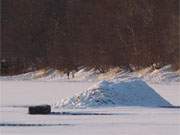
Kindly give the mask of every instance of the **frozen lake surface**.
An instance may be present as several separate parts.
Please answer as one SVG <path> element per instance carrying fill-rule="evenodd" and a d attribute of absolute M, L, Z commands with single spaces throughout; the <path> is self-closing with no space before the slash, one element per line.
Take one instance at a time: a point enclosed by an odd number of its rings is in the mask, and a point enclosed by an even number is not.
<path fill-rule="evenodd" d="M 71 110 L 57 110 L 55 109 L 51 115 L 27 115 L 27 108 L 23 108 L 3 107 L 1 110 L 2 117 L 1 122 L 1 132 L 3 135 L 8 134 L 20 134 L 24 135 L 26 134 L 39 135 L 43 134 L 56 135 L 101 135 L 112 135 L 110 134 L 117 135 L 145 135 L 143 134 L 150 135 L 176 135 L 180 134 L 180 109 L 164 108 L 152 108 L 130 107 L 104 108 L 98 109 L 85 109 L 79 110 L 81 109 Z"/>
<path fill-rule="evenodd" d="M 31 115 L 27 114 L 28 110 L 27 105 L 46 104 L 52 104 L 64 98 L 73 96 L 76 93 L 81 93 L 89 87 L 95 83 L 93 82 L 68 82 L 64 81 L 58 82 L 50 82 L 28 81 L 1 81 L 1 87 L 0 91 L 1 95 L 0 114 L 0 130 L 2 135 L 17 134 L 17 135 L 21 134 L 24 135 L 28 134 L 33 135 L 39 135 L 43 134 L 54 135 L 112 135 L 158 135 L 180 135 L 180 108 L 168 108 L 138 107 L 134 106 L 128 107 L 111 107 L 97 108 L 75 109 L 67 109 L 53 108 L 51 115 Z M 166 84 L 150 84 L 151 87 L 160 95 L 169 102 L 174 105 L 179 106 L 180 104 L 179 99 L 180 95 L 179 90 L 179 83 L 164 85 Z"/>

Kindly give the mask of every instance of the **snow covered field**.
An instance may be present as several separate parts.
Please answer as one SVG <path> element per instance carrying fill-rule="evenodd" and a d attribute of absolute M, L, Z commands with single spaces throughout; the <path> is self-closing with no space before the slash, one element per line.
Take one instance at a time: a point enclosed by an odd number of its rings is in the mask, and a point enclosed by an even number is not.
<path fill-rule="evenodd" d="M 79 72 L 77 75 L 79 80 L 72 80 L 68 81 L 65 77 L 61 77 L 54 73 L 49 76 L 36 80 L 36 81 L 27 79 L 28 81 L 1 79 L 0 83 L 1 87 L 0 92 L 1 96 L 0 109 L 0 132 L 2 135 L 15 134 L 20 135 L 18 134 L 26 135 L 24 134 L 37 135 L 45 134 L 52 135 L 126 135 L 180 135 L 180 108 L 167 108 L 157 107 L 160 105 L 180 106 L 180 83 L 177 81 L 172 81 L 170 84 L 165 81 L 157 83 L 149 80 L 145 82 L 135 78 L 135 81 L 132 81 L 128 74 L 120 77 L 120 79 L 110 79 L 110 81 L 103 81 L 97 84 L 97 77 L 90 73 L 87 74 Z M 31 115 L 27 114 L 28 110 L 27 105 L 38 105 L 41 104 L 49 104 L 53 107 L 51 115 Z M 122 106 L 122 102 L 115 95 L 121 96 L 122 94 L 126 94 L 130 95 L 131 100 L 128 100 L 129 104 Z M 146 105 L 152 105 L 150 101 L 141 97 L 142 92 L 149 93 L 143 96 L 149 96 L 155 101 L 151 107 Z M 138 100 L 146 104 L 138 104 L 141 102 L 133 102 Z M 142 90 L 136 95 L 138 89 Z M 28 78 L 23 76 L 23 80 Z M 96 99 L 101 99 L 102 103 Z M 62 102 L 66 106 L 62 107 Z M 109 96 L 114 96 L 113 98 L 109 98 Z M 22 78 L 22 76 L 14 78 Z M 126 92 L 122 92 L 125 88 Z M 116 103 L 114 107 L 112 103 Z M 157 80 L 157 77 L 151 77 L 154 78 Z M 126 98 L 123 99 L 127 102 Z M 85 102 L 87 104 L 81 104 Z M 133 95 L 134 91 L 135 98 Z"/>
<path fill-rule="evenodd" d="M 45 134 L 54 135 L 114 135 L 145 135 L 143 134 L 150 135 L 180 135 L 180 109 L 164 108 L 159 108 L 129 107 L 125 107 L 93 109 L 62 110 L 54 109 L 54 114 L 48 115 L 35 115 L 35 116 L 27 114 L 27 108 L 21 108 L 5 107 L 1 110 L 2 116 L 1 123 L 1 134 L 18 134 L 26 135 L 24 134 L 41 135 Z"/>

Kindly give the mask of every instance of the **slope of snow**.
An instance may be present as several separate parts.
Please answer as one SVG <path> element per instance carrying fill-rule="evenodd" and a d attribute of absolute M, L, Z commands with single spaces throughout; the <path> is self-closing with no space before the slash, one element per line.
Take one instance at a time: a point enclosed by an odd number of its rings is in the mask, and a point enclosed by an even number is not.
<path fill-rule="evenodd" d="M 60 107 L 67 108 L 80 108 L 93 107 L 122 106 L 150 106 L 150 107 L 154 106 L 158 107 L 159 106 L 172 106 L 169 102 L 164 99 L 149 86 L 143 81 L 141 79 L 134 77 L 126 79 L 119 78 L 121 79 L 115 79 L 108 81 L 102 81 L 94 86 L 83 92 L 68 99 L 63 100 L 60 104 Z"/>
<path fill-rule="evenodd" d="M 180 83 L 176 82 L 174 83 L 170 82 L 172 83 L 162 84 L 157 83 L 159 84 L 149 83 L 147 84 L 150 86 L 165 99 L 171 103 L 172 105 L 176 106 L 180 106 Z"/>

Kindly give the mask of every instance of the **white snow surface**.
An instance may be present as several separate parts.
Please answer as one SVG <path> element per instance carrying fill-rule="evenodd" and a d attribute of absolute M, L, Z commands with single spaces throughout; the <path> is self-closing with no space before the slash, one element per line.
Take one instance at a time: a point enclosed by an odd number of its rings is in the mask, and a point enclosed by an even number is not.
<path fill-rule="evenodd" d="M 179 73 L 171 71 L 167 65 L 163 69 L 151 71 L 147 70 L 142 73 L 142 72 L 131 73 L 124 71 L 113 70 L 104 74 L 99 73 L 93 69 L 88 71 L 83 69 L 75 73 L 75 78 L 67 79 L 67 76 L 54 69 L 44 70 L 23 74 L 16 76 L 0 77 L 0 134 L 5 135 L 47 135 L 112 135 L 139 135 L 143 134 L 150 135 L 180 135 L 180 108 L 163 108 L 158 106 L 180 106 L 180 88 Z M 48 104 L 52 105 L 52 113 L 48 115 L 28 115 L 28 105 L 38 105 L 40 104 Z"/>
<path fill-rule="evenodd" d="M 76 93 L 82 92 L 85 89 L 89 89 L 87 88 L 94 84 L 90 82 L 74 82 L 70 81 L 70 82 L 65 81 L 57 82 L 45 82 L 27 81 L 0 81 L 0 106 L 24 106 L 42 104 L 53 104 L 58 101 L 67 97 L 72 96 Z"/>
<path fill-rule="evenodd" d="M 37 105 L 45 103 L 51 104 L 58 100 L 64 99 L 66 97 L 70 97 L 76 93 L 81 93 L 89 87 L 95 83 L 89 82 L 76 82 L 72 81 L 48 82 L 20 81 L 1 81 L 1 87 L 0 91 L 2 99 L 1 97 L 0 116 L 0 134 L 3 135 L 112 135 L 139 135 L 143 134 L 150 135 L 180 135 L 180 109 L 178 108 L 140 107 L 131 106 L 113 107 L 92 108 L 78 109 L 52 108 L 52 113 L 49 115 L 29 115 L 27 106 L 32 104 Z M 179 84 L 174 85 L 172 83 L 167 85 L 161 84 L 149 84 L 156 92 L 169 101 L 174 105 L 180 105 L 177 101 L 179 100 L 180 94 L 178 91 Z"/>
<path fill-rule="evenodd" d="M 86 109 L 73 109 L 69 110 L 63 109 L 64 110 L 58 109 L 53 109 L 51 115 L 27 115 L 27 108 L 19 107 L 14 108 L 12 107 L 1 107 L 0 132 L 1 135 L 145 135 L 180 135 L 180 110 L 175 108 L 174 109 L 170 108 L 155 108 L 133 107 L 114 107 L 110 108 Z"/>

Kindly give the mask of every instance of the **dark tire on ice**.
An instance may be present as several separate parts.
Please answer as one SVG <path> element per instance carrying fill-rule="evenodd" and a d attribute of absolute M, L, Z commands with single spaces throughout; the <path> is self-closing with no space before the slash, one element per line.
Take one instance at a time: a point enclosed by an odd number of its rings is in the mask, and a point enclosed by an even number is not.
<path fill-rule="evenodd" d="M 29 108 L 28 113 L 31 114 L 50 114 L 51 112 L 51 106 L 49 105 L 39 105 L 37 106 L 29 106 L 28 110 Z"/>

